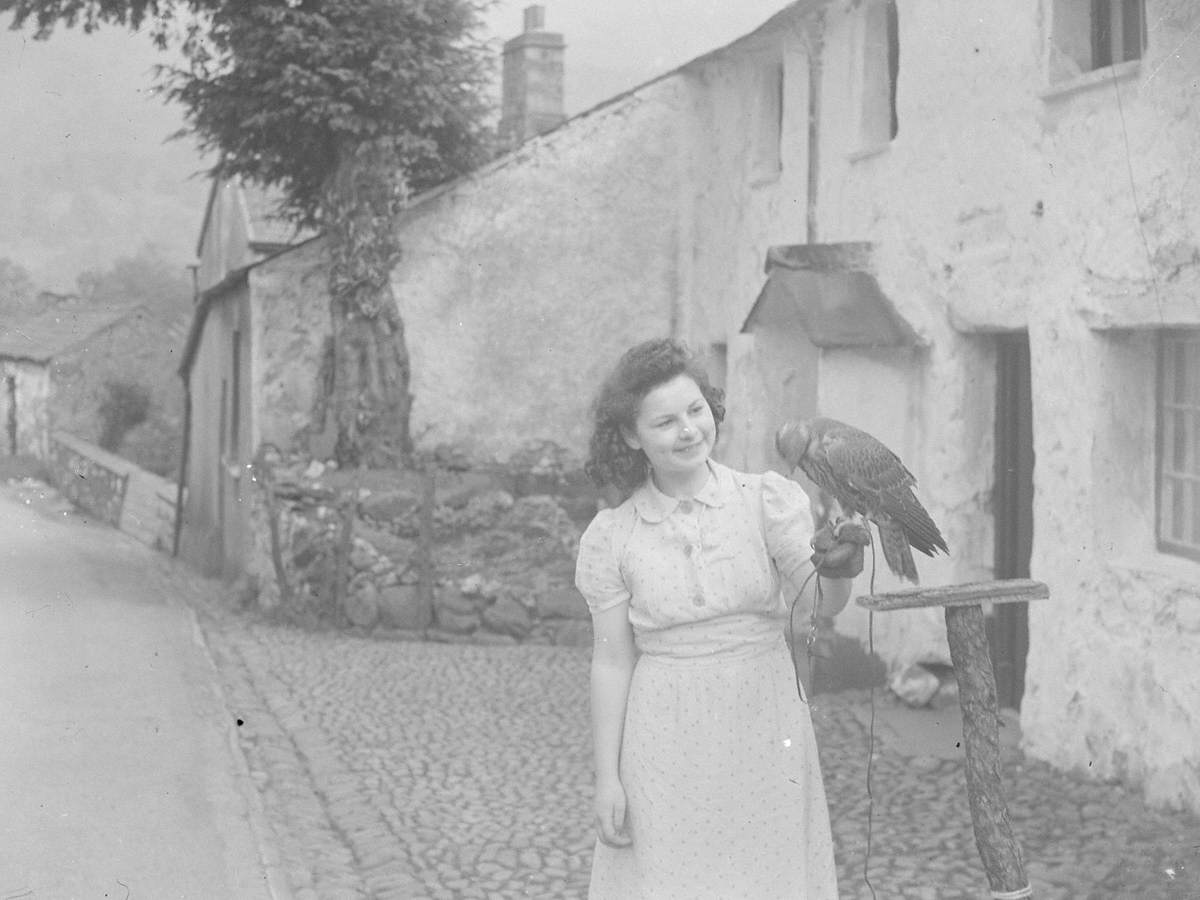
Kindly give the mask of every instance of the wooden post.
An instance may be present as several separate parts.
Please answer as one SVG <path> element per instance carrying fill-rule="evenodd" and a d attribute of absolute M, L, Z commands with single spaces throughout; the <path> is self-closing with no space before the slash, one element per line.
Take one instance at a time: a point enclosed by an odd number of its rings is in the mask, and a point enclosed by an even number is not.
<path fill-rule="evenodd" d="M 944 607 L 948 641 L 959 690 L 962 711 L 968 797 L 976 843 L 993 897 L 1031 898 L 1033 894 L 1026 875 L 1019 844 L 1013 834 L 1000 776 L 999 719 L 995 680 L 985 630 L 982 602 L 1003 603 L 1048 599 L 1049 593 L 1046 584 L 1026 579 L 1009 580 L 925 588 L 912 588 L 857 598 L 858 605 L 877 612 L 938 606 Z"/>

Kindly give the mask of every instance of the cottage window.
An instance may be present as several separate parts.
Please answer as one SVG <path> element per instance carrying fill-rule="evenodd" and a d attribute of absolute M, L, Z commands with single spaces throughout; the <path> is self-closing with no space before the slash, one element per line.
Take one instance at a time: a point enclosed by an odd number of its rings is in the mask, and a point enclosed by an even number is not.
<path fill-rule="evenodd" d="M 1092 71 L 1140 59 L 1146 42 L 1145 0 L 1057 0 L 1054 7 L 1051 81 L 1062 81 Z"/>
<path fill-rule="evenodd" d="M 758 66 L 756 85 L 757 100 L 754 106 L 754 133 L 752 176 L 753 180 L 768 180 L 778 176 L 782 169 L 782 142 L 784 70 L 781 62 L 775 60 Z"/>
<path fill-rule="evenodd" d="M 1165 332 L 1160 339 L 1158 421 L 1159 440 L 1158 465 L 1158 543 L 1160 550 L 1200 560 L 1200 329 Z"/>
<path fill-rule="evenodd" d="M 1140 59 L 1144 40 L 1144 0 L 1091 0 L 1091 23 L 1092 69 L 1110 66 L 1115 63 Z"/>
<path fill-rule="evenodd" d="M 895 0 L 875 0 L 864 7 L 861 76 L 862 94 L 860 108 L 860 149 L 868 150 L 885 145 L 898 135 L 898 119 L 896 103 L 899 68 L 899 39 L 897 6 Z"/>

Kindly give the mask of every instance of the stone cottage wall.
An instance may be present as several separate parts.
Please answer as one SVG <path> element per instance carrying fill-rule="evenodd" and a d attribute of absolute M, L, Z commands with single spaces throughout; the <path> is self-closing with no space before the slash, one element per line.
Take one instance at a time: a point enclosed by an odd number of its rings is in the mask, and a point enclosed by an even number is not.
<path fill-rule="evenodd" d="M 912 466 L 932 516 L 945 524 L 954 566 L 929 567 L 931 583 L 989 576 L 994 362 L 991 332 L 1027 329 L 1032 354 L 1035 499 L 1031 575 L 1050 584 L 1051 602 L 1030 605 L 1030 651 L 1021 719 L 1025 749 L 1033 755 L 1097 777 L 1120 777 L 1144 786 L 1150 800 L 1200 809 L 1200 692 L 1197 620 L 1200 615 L 1200 563 L 1158 552 L 1154 542 L 1155 332 L 1163 327 L 1200 326 L 1200 254 L 1194 236 L 1200 228 L 1195 145 L 1200 57 L 1191 36 L 1200 24 L 1200 9 L 1185 0 L 1147 0 L 1148 45 L 1141 61 L 1065 79 L 1046 54 L 1058 3 L 918 0 L 900 5 L 899 133 L 886 146 L 860 146 L 853 80 L 826 79 L 818 198 L 821 240 L 873 240 L 881 287 L 931 347 L 910 395 L 912 430 L 896 449 Z M 856 72 L 859 6 L 848 4 L 827 19 L 825 72 Z M 840 360 L 822 359 L 822 392 L 829 375 L 856 415 L 868 423 L 876 418 L 876 386 Z"/>
<path fill-rule="evenodd" d="M 676 279 L 678 254 L 693 252 L 678 223 L 681 159 L 689 150 L 681 131 L 683 93 L 679 79 L 670 77 L 572 120 L 567 126 L 527 142 L 509 156 L 412 206 L 399 230 L 404 254 L 391 279 L 406 326 L 413 365 L 413 429 L 428 441 L 473 445 L 481 452 L 505 456 L 533 437 L 544 437 L 581 452 L 587 442 L 587 409 L 600 383 L 621 352 L 639 340 L 670 334 L 687 288 Z"/>
<path fill-rule="evenodd" d="M 141 310 L 54 358 L 51 371 L 53 390 L 47 407 L 53 428 L 94 443 L 99 439 L 103 425 L 99 410 L 107 395 L 108 382 L 133 383 L 145 389 L 152 400 L 146 422 L 129 434 L 119 453 L 164 477 L 177 478 L 182 418 L 182 388 L 177 373 L 183 333 L 183 319 L 169 319 Z"/>
<path fill-rule="evenodd" d="M 456 454 L 428 460 L 426 471 L 339 472 L 329 464 L 267 450 L 256 464 L 252 520 L 254 546 L 243 587 L 261 610 L 307 624 L 343 628 L 396 639 L 484 643 L 532 642 L 581 645 L 591 642 L 590 619 L 585 603 L 573 586 L 574 559 L 580 531 L 597 509 L 597 495 L 583 484 L 577 468 L 557 445 L 534 443 L 501 464 L 467 464 Z"/>
<path fill-rule="evenodd" d="M 15 407 L 11 413 L 15 416 L 15 454 L 44 458 L 48 450 L 49 426 L 47 408 L 50 386 L 48 367 L 44 364 L 18 359 L 0 359 L 0 390 L 6 390 L 7 379 L 13 378 Z M 0 428 L 8 429 L 9 425 L 7 417 L 10 411 L 6 410 L 6 419 L 0 423 Z M 2 438 L 7 452 L 9 436 L 6 430 Z"/>

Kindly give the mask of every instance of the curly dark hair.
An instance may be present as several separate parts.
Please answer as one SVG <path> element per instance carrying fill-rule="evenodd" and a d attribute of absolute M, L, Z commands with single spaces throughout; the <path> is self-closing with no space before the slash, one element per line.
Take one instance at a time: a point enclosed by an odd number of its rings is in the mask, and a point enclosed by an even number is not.
<path fill-rule="evenodd" d="M 626 497 L 643 483 L 648 473 L 648 462 L 644 453 L 627 446 L 622 433 L 623 429 L 633 430 L 641 402 L 651 390 L 681 375 L 687 375 L 695 381 L 710 408 L 718 429 L 725 416 L 724 392 L 711 384 L 707 373 L 684 343 L 671 339 L 654 339 L 639 344 L 626 351 L 602 387 L 593 405 L 593 427 L 585 473 L 599 487 L 616 486 Z"/>

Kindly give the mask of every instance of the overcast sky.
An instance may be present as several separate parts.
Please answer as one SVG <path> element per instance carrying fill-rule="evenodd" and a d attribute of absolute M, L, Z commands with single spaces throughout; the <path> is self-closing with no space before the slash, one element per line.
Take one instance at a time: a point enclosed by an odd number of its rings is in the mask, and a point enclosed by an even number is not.
<path fill-rule="evenodd" d="M 181 126 L 179 112 L 153 97 L 152 67 L 162 59 L 146 37 L 110 28 L 90 36 L 62 28 L 46 43 L 7 29 L 8 16 L 0 19 L 0 252 L 30 269 L 41 286 L 68 291 L 79 271 L 134 252 L 151 239 L 173 256 L 188 257 L 198 229 L 204 191 L 203 180 L 190 177 L 203 165 L 187 140 L 164 144 L 164 138 Z M 779 0 L 547 0 L 546 28 L 563 33 L 566 41 L 566 102 L 568 115 L 576 113 L 747 33 L 785 5 Z M 521 32 L 524 0 L 500 0 L 486 18 L 498 54 L 503 41 Z"/>

